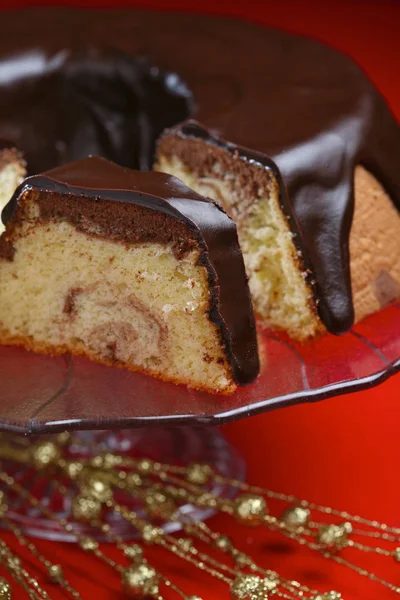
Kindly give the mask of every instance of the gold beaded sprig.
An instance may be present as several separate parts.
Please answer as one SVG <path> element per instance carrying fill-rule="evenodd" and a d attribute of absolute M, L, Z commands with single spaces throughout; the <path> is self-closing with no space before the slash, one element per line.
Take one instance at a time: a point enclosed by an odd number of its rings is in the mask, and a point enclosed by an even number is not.
<path fill-rule="evenodd" d="M 8 507 L 12 499 L 21 498 L 70 535 L 74 535 L 82 551 L 92 554 L 116 573 L 127 596 L 164 600 L 166 593 L 178 596 L 184 600 L 202 600 L 198 596 L 182 591 L 145 558 L 146 547 L 157 546 L 222 582 L 228 586 L 233 600 L 265 600 L 271 598 L 321 600 L 342 600 L 340 593 L 335 591 L 320 592 L 294 581 L 285 579 L 238 548 L 230 537 L 214 530 L 203 521 L 193 519 L 180 509 L 188 504 L 220 511 L 229 515 L 245 527 L 267 527 L 343 565 L 399 594 L 400 588 L 352 562 L 350 553 L 372 552 L 400 563 L 400 529 L 290 496 L 225 478 L 215 472 L 211 465 L 193 464 L 186 467 L 164 464 L 144 458 L 134 459 L 108 452 L 92 457 L 89 452 L 82 453 L 86 458 L 68 459 L 68 444 L 76 446 L 81 442 L 65 434 L 31 443 L 21 438 L 11 440 L 3 434 L 0 438 L 0 463 L 0 511 L 3 525 L 13 532 L 19 543 L 26 548 L 44 569 L 44 583 L 35 579 L 3 542 L 0 546 L 0 562 L 15 582 L 23 587 L 32 600 L 48 600 L 47 586 L 49 579 L 74 600 L 82 600 L 79 592 L 70 586 L 61 566 L 54 564 L 41 554 L 13 520 Z M 10 462 L 29 466 L 48 480 L 48 489 L 56 490 L 71 504 L 71 519 L 57 515 L 7 472 Z M 141 543 L 128 544 L 115 534 L 106 519 L 113 512 L 132 527 Z M 112 559 L 100 549 L 96 540 L 97 532 L 116 544 L 121 552 L 120 561 Z M 237 496 L 231 500 L 222 498 L 211 492 L 213 482 L 237 488 Z M 179 537 L 166 533 L 162 525 L 167 521 L 178 523 L 182 531 Z M 10 582 L 0 580 L 0 599 L 11 599 Z M 82 535 L 77 526 L 80 522 L 90 526 L 93 535 Z M 134 512 L 123 502 L 123 498 L 136 499 Z M 271 509 L 272 504 L 281 504 L 280 510 Z M 370 543 L 379 540 L 379 546 Z"/>
<path fill-rule="evenodd" d="M 177 556 L 229 585 L 233 598 L 255 600 L 263 600 L 269 597 L 266 592 L 273 592 L 276 596 L 290 600 L 304 596 L 303 590 L 308 589 L 298 585 L 287 585 L 281 582 L 277 574 L 270 572 L 265 572 L 263 577 L 247 574 L 232 568 L 195 548 L 189 540 L 177 540 L 149 521 L 141 518 L 135 513 L 109 499 L 105 503 L 108 508 L 113 510 L 131 523 L 140 534 L 143 542 L 148 545 L 157 544 Z M 162 600 L 159 587 L 161 582 L 187 600 L 193 597 L 186 595 L 147 563 L 136 545 L 128 546 L 124 544 L 110 532 L 89 509 L 86 520 L 103 531 L 109 533 L 109 537 L 114 540 L 123 551 L 124 556 L 133 557 L 133 565 L 124 567 L 108 557 L 101 551 L 93 538 L 84 537 L 76 532 L 78 543 L 83 550 L 92 553 L 111 567 L 121 576 L 121 581 L 124 591 L 136 598 L 152 598 Z M 68 532 L 73 532 L 73 526 L 64 519 L 58 517 L 19 484 L 9 475 L 0 470 L 0 481 L 6 484 L 11 492 L 16 492 L 50 518 L 54 519 Z M 60 491 L 67 493 L 66 487 L 56 484 Z M 280 584 L 288 591 L 280 590 Z"/>

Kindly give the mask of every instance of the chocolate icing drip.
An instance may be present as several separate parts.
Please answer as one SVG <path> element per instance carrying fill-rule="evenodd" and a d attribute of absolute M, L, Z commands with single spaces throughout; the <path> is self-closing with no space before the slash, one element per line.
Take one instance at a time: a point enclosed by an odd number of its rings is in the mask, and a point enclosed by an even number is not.
<path fill-rule="evenodd" d="M 127 97 L 123 92 L 125 79 L 115 81 L 115 71 L 133 61 L 121 53 L 120 58 L 96 60 L 97 49 L 85 54 L 84 59 L 70 59 L 71 51 L 81 39 L 88 41 L 93 49 L 112 45 L 131 55 L 148 56 L 152 63 L 167 71 L 179 73 L 193 92 L 196 106 L 187 101 L 188 93 L 176 94 L 186 99 L 183 110 L 177 110 L 163 126 L 171 125 L 193 114 L 199 122 L 238 146 L 255 150 L 259 161 L 277 175 L 285 211 L 296 216 L 300 234 L 299 244 L 316 280 L 319 313 L 329 332 L 340 333 L 346 331 L 354 321 L 349 268 L 349 235 L 354 206 L 353 185 L 355 164 L 364 164 L 382 183 L 400 209 L 400 130 L 384 101 L 357 65 L 344 56 L 317 42 L 234 20 L 183 14 L 112 11 L 52 10 L 47 9 L 3 14 L 0 26 L 0 73 L 10 73 L 0 78 L 0 135 L 12 139 L 29 152 L 28 159 L 32 159 L 31 173 L 42 160 L 48 165 L 90 152 L 104 155 L 126 165 L 132 165 L 131 137 L 138 134 L 139 126 L 129 129 L 127 138 L 122 134 L 117 116 Z M 90 89 L 78 112 L 72 112 L 71 77 L 65 77 L 73 63 L 78 70 L 83 63 L 85 87 Z M 102 136 L 92 122 L 104 121 L 105 112 L 98 111 L 100 86 L 108 104 L 118 103 L 111 123 L 120 133 L 112 136 L 101 127 Z M 59 133 L 60 122 L 65 122 L 67 131 L 73 124 L 77 114 L 79 118 L 78 138 L 68 148 L 59 147 L 59 140 L 70 141 Z M 147 93 L 147 100 L 153 108 L 151 114 L 165 115 L 172 107 L 164 105 L 166 96 Z M 54 76 L 54 71 L 66 85 L 53 87 L 54 94 L 43 96 L 36 92 Z M 139 164 L 148 165 L 149 144 L 141 144 Z M 103 61 L 107 74 L 99 87 L 99 67 L 103 75 Z"/>
<path fill-rule="evenodd" d="M 67 219 L 80 229 L 83 203 L 91 208 L 83 213 L 86 218 L 92 213 L 93 223 L 103 225 L 99 214 L 105 206 L 93 207 L 95 203 L 106 203 L 105 212 L 111 227 L 104 232 L 105 237 L 136 243 L 143 240 L 143 229 L 149 227 L 154 220 L 160 227 L 151 226 L 151 239 L 147 236 L 144 241 L 156 243 L 169 243 L 170 237 L 165 228 L 175 229 L 184 244 L 184 224 L 186 231 L 186 243 L 191 244 L 194 239 L 200 249 L 200 263 L 206 267 L 211 288 L 209 313 L 211 319 L 217 326 L 226 349 L 234 380 L 243 385 L 252 382 L 259 373 L 256 329 L 242 255 L 239 246 L 235 224 L 217 204 L 199 195 L 185 186 L 180 180 L 162 173 L 134 171 L 121 167 L 102 158 L 93 157 L 72 163 L 26 179 L 16 191 L 10 202 L 3 211 L 4 223 L 25 218 L 19 209 L 19 199 L 26 193 L 39 192 L 38 204 L 44 221 L 52 217 Z M 136 237 L 130 241 L 127 236 L 128 227 L 122 218 L 113 220 L 113 211 L 109 204 L 114 204 L 115 213 L 121 216 L 120 209 L 130 205 L 131 211 L 126 210 L 122 217 L 135 216 L 135 222 L 130 228 Z M 52 205 L 45 198 L 57 194 L 57 201 Z M 154 219 L 149 219 L 140 210 L 154 212 Z M 163 223 L 158 219 L 159 215 L 169 217 L 169 223 Z M 43 206 L 40 196 L 44 198 Z"/>

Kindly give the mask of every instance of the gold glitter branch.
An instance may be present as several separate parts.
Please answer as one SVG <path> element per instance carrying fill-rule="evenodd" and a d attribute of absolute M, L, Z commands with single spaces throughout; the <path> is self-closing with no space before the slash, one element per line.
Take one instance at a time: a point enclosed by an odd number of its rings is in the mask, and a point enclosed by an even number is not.
<path fill-rule="evenodd" d="M 19 544 L 27 549 L 43 571 L 43 578 L 39 581 L 31 575 L 20 559 L 4 542 L 0 542 L 0 562 L 14 583 L 22 587 L 32 600 L 47 600 L 46 582 L 57 583 L 67 596 L 76 600 L 82 598 L 66 579 L 61 565 L 55 564 L 42 555 L 14 521 L 9 507 L 18 499 L 22 499 L 75 538 L 83 551 L 94 555 L 117 575 L 127 596 L 163 600 L 166 592 L 186 600 L 201 600 L 198 596 L 185 593 L 149 563 L 145 556 L 146 548 L 154 545 L 226 584 L 234 600 L 266 600 L 271 598 L 315 600 L 341 600 L 342 596 L 336 591 L 321 593 L 297 582 L 283 578 L 279 574 L 260 565 L 250 556 L 235 546 L 231 538 L 210 528 L 204 521 L 191 518 L 180 508 L 189 504 L 202 508 L 210 508 L 227 514 L 244 526 L 269 528 L 378 583 L 399 594 L 400 588 L 352 562 L 342 554 L 372 552 L 395 561 L 400 561 L 400 529 L 334 509 L 223 477 L 206 464 L 192 464 L 187 467 L 164 464 L 147 459 L 133 459 L 109 452 L 91 457 L 71 460 L 67 458 L 69 445 L 81 443 L 67 433 L 31 443 L 22 439 L 4 435 L 0 436 L 0 513 L 2 525 L 13 533 Z M 47 479 L 49 486 L 71 502 L 71 519 L 59 516 L 15 479 L 11 466 L 17 464 L 29 465 Z M 128 544 L 114 532 L 103 516 L 114 512 L 129 525 L 141 543 Z M 97 544 L 98 534 L 115 543 L 121 554 L 121 562 L 111 559 Z M 212 482 L 237 488 L 237 496 L 233 499 L 221 498 L 210 491 Z M 10 583 L 0 578 L 0 600 L 10 600 L 12 596 Z M 172 521 L 179 525 L 182 532 L 178 537 L 164 531 L 163 524 Z M 80 522 L 90 526 L 93 535 L 82 535 L 77 526 Z M 281 510 L 274 516 L 269 509 L 269 500 L 282 505 Z M 134 512 L 121 497 L 136 502 Z M 203 550 L 204 544 L 213 550 L 212 555 Z M 326 523 L 327 516 L 338 521 Z M 379 540 L 379 547 L 370 542 Z"/>

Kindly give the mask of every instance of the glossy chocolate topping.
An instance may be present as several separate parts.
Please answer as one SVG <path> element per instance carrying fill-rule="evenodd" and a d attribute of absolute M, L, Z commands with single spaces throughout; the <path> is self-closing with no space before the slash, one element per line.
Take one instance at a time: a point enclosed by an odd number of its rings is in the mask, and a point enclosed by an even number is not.
<path fill-rule="evenodd" d="M 279 176 L 283 205 L 288 214 L 295 213 L 301 234 L 298 241 L 315 278 L 320 317 L 330 332 L 339 333 L 347 330 L 354 320 L 349 263 L 349 236 L 354 206 L 354 166 L 361 163 L 383 183 L 396 205 L 400 208 L 400 130 L 384 101 L 359 68 L 346 57 L 314 41 L 232 20 L 197 15 L 144 13 L 133 11 L 44 10 L 1 14 L 0 36 L 0 135 L 11 139 L 26 151 L 31 173 L 89 152 L 103 155 L 125 165 L 147 167 L 155 138 L 162 128 L 191 115 L 213 132 L 237 145 L 256 151 L 260 161 Z M 147 84 L 153 73 L 157 74 L 157 93 Z M 112 46 L 127 54 L 98 51 L 105 46 Z M 152 69 L 133 56 L 146 56 Z M 75 50 L 81 43 L 90 44 L 86 50 Z M 180 79 L 170 73 L 179 73 Z"/>
<path fill-rule="evenodd" d="M 146 59 L 129 56 L 117 49 L 75 45 L 50 51 L 37 47 L 26 50 L 18 43 L 18 52 L 4 55 L 0 40 L 0 136 L 5 136 L 24 152 L 30 173 L 34 174 L 64 163 L 90 155 L 101 155 L 122 165 L 147 170 L 151 168 L 155 141 L 164 128 L 185 119 L 191 111 L 192 95 L 178 75 L 163 71 L 149 64 Z M 3 32 L 0 22 L 0 37 Z"/>
<path fill-rule="evenodd" d="M 206 267 L 211 291 L 209 315 L 211 319 L 217 326 L 226 349 L 234 380 L 241 385 L 253 382 L 259 371 L 256 329 L 242 255 L 239 246 L 235 224 L 217 204 L 199 195 L 187 187 L 179 180 L 163 173 L 132 171 L 101 158 L 92 157 L 59 167 L 40 175 L 28 177 L 16 191 L 11 201 L 3 211 L 3 219 L 6 224 L 18 213 L 19 200 L 28 189 L 40 191 L 39 205 L 42 219 L 62 217 L 67 219 L 78 228 L 82 228 L 82 218 L 87 222 L 90 215 L 97 232 L 104 225 L 101 214 L 105 214 L 109 224 L 100 234 L 112 239 L 135 242 L 145 241 L 160 243 L 167 243 L 177 221 L 177 235 L 183 238 L 181 223 L 185 226 L 189 242 L 194 238 L 200 248 L 199 262 Z M 45 202 L 53 194 L 57 194 L 57 203 Z M 169 217 L 168 221 L 156 220 L 159 214 Z M 134 239 L 127 239 L 127 229 L 134 233 Z M 153 217 L 147 218 L 148 211 L 153 213 Z M 150 236 L 145 237 L 150 226 Z"/>

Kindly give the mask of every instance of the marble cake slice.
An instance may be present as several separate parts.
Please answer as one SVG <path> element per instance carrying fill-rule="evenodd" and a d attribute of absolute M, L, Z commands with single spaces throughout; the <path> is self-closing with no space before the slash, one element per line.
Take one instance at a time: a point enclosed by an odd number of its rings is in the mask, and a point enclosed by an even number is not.
<path fill-rule="evenodd" d="M 88 158 L 27 178 L 18 189 L 2 214 L 7 228 L 0 240 L 0 343 L 21 345 L 34 351 L 53 354 L 68 353 L 79 355 L 110 365 L 116 365 L 202 390 L 227 394 L 255 379 L 259 369 L 255 324 L 242 255 L 234 222 L 213 202 L 192 191 L 176 178 L 161 173 L 132 171 L 100 158 Z"/>

